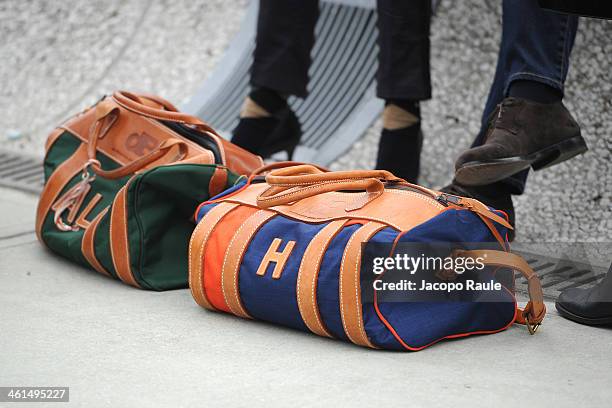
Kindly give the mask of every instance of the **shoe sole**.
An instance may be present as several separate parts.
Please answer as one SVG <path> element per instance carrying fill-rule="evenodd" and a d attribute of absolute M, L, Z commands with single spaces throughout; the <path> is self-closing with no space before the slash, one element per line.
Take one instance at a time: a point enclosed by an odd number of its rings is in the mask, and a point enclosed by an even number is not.
<path fill-rule="evenodd" d="M 490 184 L 502 180 L 530 167 L 537 171 L 555 165 L 572 158 L 587 151 L 588 148 L 584 139 L 581 135 L 577 135 L 556 144 L 540 150 L 529 155 L 512 157 L 485 161 L 475 161 L 466 163 L 456 170 L 455 178 L 460 183 L 469 186 L 477 186 Z"/>
<path fill-rule="evenodd" d="M 587 318 L 573 313 L 569 311 L 562 306 L 557 302 L 555 304 L 556 308 L 560 315 L 568 319 L 581 324 L 592 326 L 605 326 L 612 325 L 612 316 L 608 317 L 594 318 Z"/>

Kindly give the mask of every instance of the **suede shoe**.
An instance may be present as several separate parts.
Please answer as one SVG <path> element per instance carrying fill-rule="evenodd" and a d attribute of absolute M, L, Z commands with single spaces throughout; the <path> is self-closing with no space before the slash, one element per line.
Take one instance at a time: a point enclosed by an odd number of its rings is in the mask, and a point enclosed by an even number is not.
<path fill-rule="evenodd" d="M 514 208 L 511 195 L 503 186 L 497 185 L 492 185 L 476 187 L 463 186 L 453 179 L 452 183 L 442 188 L 441 191 L 445 193 L 469 198 L 473 198 L 494 209 L 504 211 L 508 217 L 508 221 L 515 229 L 515 217 Z M 508 229 L 508 240 L 513 241 L 515 237 L 515 230 Z"/>
<path fill-rule="evenodd" d="M 533 102 L 519 98 L 509 97 L 504 99 L 492 116 L 488 131 L 483 144 L 472 148 L 460 155 L 455 164 L 456 171 L 455 178 L 458 182 L 466 186 L 487 185 L 504 179 L 531 166 L 536 171 L 562 162 L 584 152 L 588 149 L 585 141 L 581 135 L 579 126 L 562 102 L 546 104 Z"/>
<path fill-rule="evenodd" d="M 569 288 L 562 292 L 556 303 L 556 308 L 561 316 L 581 324 L 590 325 L 603 325 L 612 326 L 612 264 L 610 269 L 602 281 L 595 286 L 589 289 Z"/>

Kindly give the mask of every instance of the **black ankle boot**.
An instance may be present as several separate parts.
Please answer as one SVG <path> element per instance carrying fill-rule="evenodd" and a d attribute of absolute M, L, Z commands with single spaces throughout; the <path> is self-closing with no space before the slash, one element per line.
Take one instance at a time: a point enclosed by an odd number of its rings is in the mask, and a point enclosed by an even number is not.
<path fill-rule="evenodd" d="M 272 134 L 278 126 L 280 122 L 278 118 L 270 116 L 272 117 L 250 118 L 241 118 L 238 124 L 234 130 L 231 142 L 255 154 L 261 155 L 261 149 L 265 144 L 268 136 Z"/>
<path fill-rule="evenodd" d="M 453 179 L 453 182 L 441 189 L 441 191 L 450 194 L 464 197 L 473 198 L 494 209 L 503 211 L 507 214 L 509 223 L 513 226 L 513 230 L 508 229 L 508 241 L 514 241 L 516 231 L 515 220 L 515 215 L 514 208 L 510 192 L 506 189 L 504 185 L 494 184 L 479 187 L 467 186 L 463 186 Z"/>
<path fill-rule="evenodd" d="M 592 288 L 588 289 L 570 288 L 562 292 L 556 303 L 556 308 L 561 316 L 581 324 L 590 325 L 607 325 L 612 326 L 612 264 L 610 269 L 602 281 Z"/>
<path fill-rule="evenodd" d="M 420 122 L 414 125 L 406 128 L 393 130 L 383 129 L 380 139 L 375 169 L 388 170 L 396 176 L 404 179 L 412 183 L 417 183 L 420 169 L 420 158 L 422 147 L 423 136 L 421 131 Z"/>
<path fill-rule="evenodd" d="M 276 115 L 278 122 L 273 132 L 269 134 L 264 143 L 259 150 L 258 154 L 265 158 L 269 157 L 278 152 L 287 151 L 287 160 L 292 161 L 294 151 L 300 141 L 302 134 L 301 126 L 297 117 L 293 111 L 287 107 L 284 111 L 280 112 Z"/>
<path fill-rule="evenodd" d="M 286 151 L 288 155 L 288 160 L 292 160 L 293 153 L 300 140 L 302 133 L 299 121 L 294 113 L 287 104 L 286 100 L 273 90 L 262 88 L 256 88 L 248 95 L 252 100 L 271 115 L 265 117 L 241 118 L 233 133 L 231 142 L 265 158 L 281 151 Z"/>

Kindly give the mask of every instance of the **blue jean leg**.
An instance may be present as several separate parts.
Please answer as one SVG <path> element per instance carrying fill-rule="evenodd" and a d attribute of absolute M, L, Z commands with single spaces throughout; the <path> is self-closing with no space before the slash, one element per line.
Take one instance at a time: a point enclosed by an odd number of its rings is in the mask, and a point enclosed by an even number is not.
<path fill-rule="evenodd" d="M 495 76 L 488 97 L 482 117 L 480 131 L 471 147 L 480 145 L 484 142 L 489 117 L 496 107 L 507 95 L 511 83 L 516 80 L 529 80 L 543 83 L 559 90 L 563 93 L 569 65 L 569 60 L 578 25 L 578 17 L 544 10 L 538 6 L 537 0 L 503 0 L 503 21 L 502 36 Z M 529 170 L 527 169 L 499 182 L 500 188 L 505 188 L 513 194 L 523 194 Z"/>

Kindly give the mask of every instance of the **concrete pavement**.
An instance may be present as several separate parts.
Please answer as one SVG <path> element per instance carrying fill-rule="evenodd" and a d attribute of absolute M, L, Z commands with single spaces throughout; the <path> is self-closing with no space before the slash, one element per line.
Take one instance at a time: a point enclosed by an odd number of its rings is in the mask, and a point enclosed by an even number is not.
<path fill-rule="evenodd" d="M 515 407 L 519 405 L 542 407 L 608 407 L 611 399 L 612 330 L 582 327 L 560 318 L 550 303 L 548 316 L 537 335 L 529 336 L 525 327 L 515 326 L 500 334 L 444 342 L 417 353 L 374 351 L 259 322 L 247 321 L 227 315 L 208 312 L 196 305 L 187 289 L 158 293 L 137 290 L 70 263 L 44 250 L 36 240 L 32 230 L 35 198 L 15 191 L 0 189 L 3 200 L 0 220 L 0 386 L 70 386 L 70 406 L 89 407 L 147 406 L 158 407 L 230 406 L 235 407 L 403 406 L 418 407 L 447 406 Z"/>

